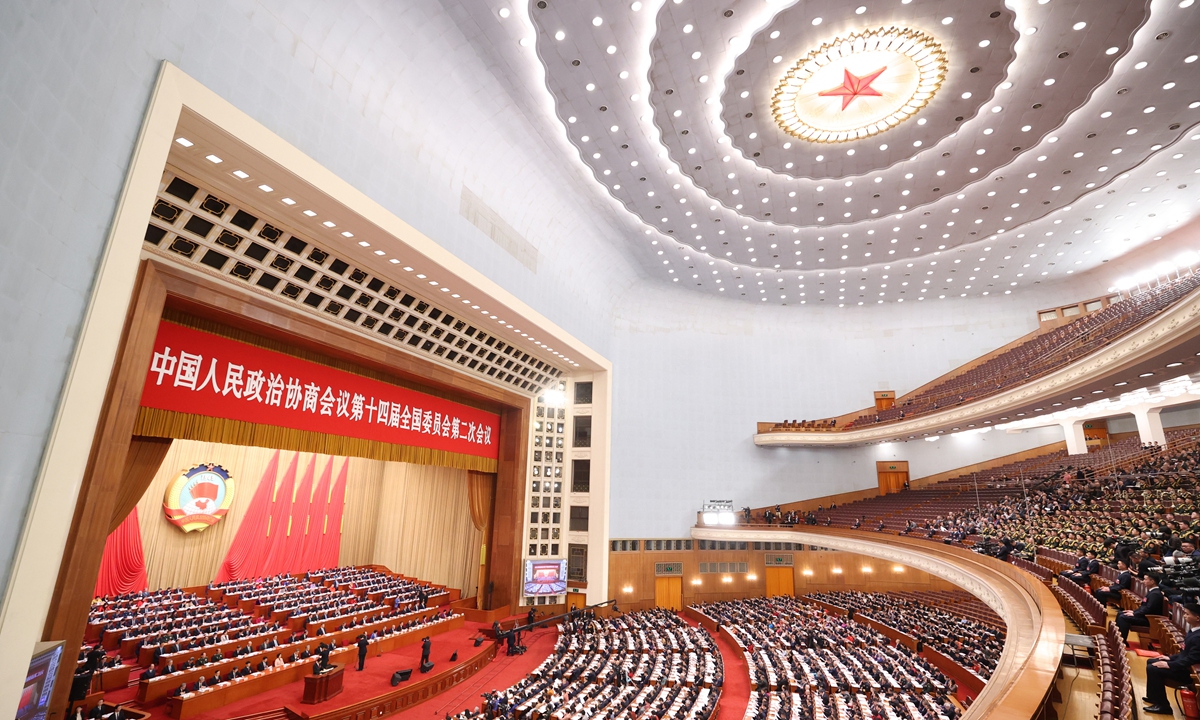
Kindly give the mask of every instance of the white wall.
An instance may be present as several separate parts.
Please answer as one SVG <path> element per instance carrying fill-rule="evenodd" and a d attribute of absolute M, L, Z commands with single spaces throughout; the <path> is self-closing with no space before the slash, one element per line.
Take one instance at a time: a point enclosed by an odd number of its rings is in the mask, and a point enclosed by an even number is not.
<path fill-rule="evenodd" d="M 1064 439 L 1059 429 L 1015 435 L 988 435 L 852 449 L 764 449 L 752 445 L 757 422 L 829 417 L 874 405 L 872 391 L 885 388 L 904 393 L 1035 328 L 1035 309 L 1055 304 L 1054 293 L 1071 293 L 1070 288 L 972 301 L 924 301 L 917 306 L 884 304 L 868 308 L 757 308 L 743 303 L 647 287 L 631 290 L 618 308 L 614 361 L 614 421 L 611 533 L 615 537 L 683 537 L 705 499 L 731 498 L 740 506 L 792 501 L 876 486 L 875 460 L 909 460 L 911 477 L 919 477 Z"/>
<path fill-rule="evenodd" d="M 1186 405 L 1162 411 L 1160 417 L 1164 428 L 1170 428 L 1189 425 L 1200 425 L 1200 404 L 1196 405 Z M 1111 418 L 1106 422 L 1109 433 L 1115 433 L 1137 432 L 1136 421 L 1132 415 L 1125 415 Z"/>

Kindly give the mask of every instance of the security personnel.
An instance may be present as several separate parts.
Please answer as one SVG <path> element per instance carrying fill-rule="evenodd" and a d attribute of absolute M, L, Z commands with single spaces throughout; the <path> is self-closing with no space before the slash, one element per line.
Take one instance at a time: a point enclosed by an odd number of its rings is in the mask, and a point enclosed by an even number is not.
<path fill-rule="evenodd" d="M 1184 606 L 1184 618 L 1187 626 L 1193 628 L 1186 636 L 1183 649 L 1173 656 L 1148 659 L 1146 666 L 1146 696 L 1143 700 L 1151 704 L 1143 709 L 1145 713 L 1172 715 L 1173 711 L 1169 703 L 1165 688 L 1165 681 L 1170 680 L 1185 682 L 1190 681 L 1192 665 L 1200 664 L 1200 604 L 1187 602 Z"/>
<path fill-rule="evenodd" d="M 1147 591 L 1144 601 L 1136 610 L 1126 610 L 1118 614 L 1115 621 L 1123 639 L 1127 640 L 1130 627 L 1149 627 L 1149 621 L 1145 618 L 1150 615 L 1162 615 L 1164 598 L 1161 590 L 1158 586 L 1158 577 L 1152 574 L 1146 574 L 1143 578 Z"/>

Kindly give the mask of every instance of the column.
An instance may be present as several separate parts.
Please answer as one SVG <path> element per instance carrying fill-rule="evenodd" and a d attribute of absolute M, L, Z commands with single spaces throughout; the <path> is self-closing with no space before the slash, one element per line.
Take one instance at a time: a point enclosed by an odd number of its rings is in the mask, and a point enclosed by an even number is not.
<path fill-rule="evenodd" d="M 1156 443 L 1165 448 L 1167 444 L 1160 414 L 1162 408 L 1140 408 L 1132 410 L 1135 418 L 1140 439 L 1142 443 Z"/>
<path fill-rule="evenodd" d="M 1065 421 L 1060 423 L 1063 429 L 1068 452 L 1069 455 L 1087 454 L 1088 450 L 1084 433 L 1084 420 L 1077 420 L 1073 421 Z"/>

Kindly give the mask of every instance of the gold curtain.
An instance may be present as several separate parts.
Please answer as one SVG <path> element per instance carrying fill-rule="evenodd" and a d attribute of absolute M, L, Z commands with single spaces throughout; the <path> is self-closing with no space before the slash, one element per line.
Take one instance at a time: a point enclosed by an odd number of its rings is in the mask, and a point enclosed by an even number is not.
<path fill-rule="evenodd" d="M 129 452 L 126 459 L 125 469 L 114 505 L 109 530 L 110 534 L 117 529 L 136 506 L 155 476 L 172 444 L 172 439 L 151 437 L 134 436 L 131 441 Z"/>
<path fill-rule="evenodd" d="M 354 457 L 349 459 L 339 561 L 341 565 L 381 564 L 393 571 L 462 590 L 466 596 L 474 594 L 478 580 L 481 531 L 475 527 L 467 470 L 380 461 Z M 215 576 L 275 449 L 185 440 L 174 440 L 138 505 L 150 589 L 205 585 Z M 167 521 L 161 508 L 166 488 L 173 479 L 198 464 L 212 462 L 228 470 L 235 484 L 234 501 L 225 519 L 202 531 L 187 533 Z M 328 462 L 333 462 L 333 480 L 347 458 L 317 454 L 315 476 L 319 479 Z M 278 476 L 267 480 L 276 483 L 296 453 L 281 451 Z M 298 471 L 303 472 L 313 455 L 301 452 Z"/>
<path fill-rule="evenodd" d="M 482 542 L 482 532 L 474 527 L 468 494 L 468 472 L 448 468 L 397 463 L 386 463 L 383 470 L 380 487 L 372 562 L 383 565 L 395 572 L 459 589 L 467 596 L 475 595 L 479 569 L 479 549 Z"/>
<path fill-rule="evenodd" d="M 467 474 L 469 480 L 468 491 L 470 508 L 472 521 L 476 529 L 481 531 L 486 530 L 490 517 L 496 479 L 495 474 L 471 472 Z"/>

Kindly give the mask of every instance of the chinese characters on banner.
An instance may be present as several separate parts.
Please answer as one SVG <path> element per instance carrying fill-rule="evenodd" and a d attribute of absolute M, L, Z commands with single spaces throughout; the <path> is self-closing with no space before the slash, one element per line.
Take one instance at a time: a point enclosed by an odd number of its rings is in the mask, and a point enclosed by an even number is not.
<path fill-rule="evenodd" d="M 499 415 L 215 335 L 164 321 L 160 323 L 149 373 L 144 386 L 141 405 L 146 407 L 446 451 L 498 459 Z"/>

